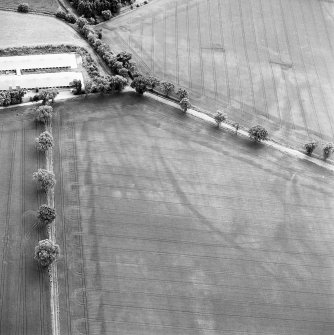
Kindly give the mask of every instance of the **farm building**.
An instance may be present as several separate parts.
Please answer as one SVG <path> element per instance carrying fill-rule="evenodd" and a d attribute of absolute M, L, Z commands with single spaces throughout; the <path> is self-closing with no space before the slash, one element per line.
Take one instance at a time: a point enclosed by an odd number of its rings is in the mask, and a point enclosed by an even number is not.
<path fill-rule="evenodd" d="M 19 88 L 31 89 L 32 88 L 69 87 L 71 82 L 76 79 L 81 81 L 83 84 L 83 78 L 80 71 L 76 71 L 78 63 L 81 63 L 81 57 L 74 53 L 68 53 L 64 54 L 29 55 L 22 56 L 1 57 L 0 66 L 0 90 L 5 90 Z"/>

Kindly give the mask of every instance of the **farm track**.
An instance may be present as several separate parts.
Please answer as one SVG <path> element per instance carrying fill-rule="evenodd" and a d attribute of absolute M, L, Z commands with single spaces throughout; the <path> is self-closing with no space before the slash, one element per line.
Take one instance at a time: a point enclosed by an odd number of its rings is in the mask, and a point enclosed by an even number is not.
<path fill-rule="evenodd" d="M 60 313 L 63 317 L 64 313 L 66 316 L 66 321 L 61 324 L 61 331 L 65 331 L 63 329 L 65 323 L 67 324 L 65 332 L 66 333 L 72 334 L 71 319 L 71 313 L 69 297 L 70 297 L 69 278 L 68 268 L 69 269 L 68 263 L 67 238 L 65 222 L 65 215 L 64 206 L 65 202 L 64 197 L 64 192 L 59 192 L 60 196 L 60 202 L 59 200 L 60 210 L 60 218 L 56 221 L 58 222 L 60 221 L 63 233 L 60 240 L 61 249 L 63 254 L 64 264 L 64 269 L 63 273 L 64 279 L 64 284 L 63 286 L 65 299 L 61 300 L 66 302 L 64 307 L 60 306 Z M 61 120 L 57 112 L 57 124 L 53 127 L 57 129 L 58 147 L 58 163 L 61 164 L 62 146 L 63 148 L 62 141 L 61 130 L 63 127 Z M 58 170 L 58 176 L 59 182 L 61 189 L 65 189 L 63 177 L 63 170 L 61 166 Z"/>
<path fill-rule="evenodd" d="M 112 36 L 118 32 L 117 24 L 126 27 L 128 46 L 121 43 L 121 47 L 131 51 L 138 51 L 139 58 L 150 66 L 148 70 L 145 66 L 145 72 L 154 74 L 190 90 L 193 104 L 212 112 L 223 107 L 231 120 L 247 126 L 257 123 L 261 123 L 268 128 L 278 141 L 300 145 L 313 138 L 322 141 L 331 141 L 334 135 L 334 119 L 330 112 L 332 101 L 334 82 L 331 66 L 334 62 L 334 54 L 330 28 L 331 18 L 325 10 L 334 6 L 320 1 L 280 0 L 222 1 L 217 0 L 201 2 L 197 0 L 189 0 L 181 4 L 173 2 L 167 6 L 159 0 L 150 5 L 150 11 L 139 10 L 101 25 L 102 28 L 112 27 Z M 117 48 L 117 41 L 110 46 Z M 222 49 L 215 49 L 220 44 Z M 109 41 L 107 32 L 105 38 Z M 131 50 L 128 42 L 131 41 Z"/>

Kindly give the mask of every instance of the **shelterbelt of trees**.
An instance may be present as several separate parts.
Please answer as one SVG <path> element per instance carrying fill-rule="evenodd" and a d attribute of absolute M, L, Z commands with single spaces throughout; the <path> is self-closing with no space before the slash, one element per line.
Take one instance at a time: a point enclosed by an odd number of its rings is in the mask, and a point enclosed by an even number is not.
<path fill-rule="evenodd" d="M 83 15 L 87 18 L 95 17 L 96 16 L 103 15 L 103 11 L 109 10 L 113 14 L 118 14 L 122 6 L 127 5 L 131 5 L 135 0 L 75 0 L 71 2 L 73 6 L 77 11 L 79 15 Z"/>

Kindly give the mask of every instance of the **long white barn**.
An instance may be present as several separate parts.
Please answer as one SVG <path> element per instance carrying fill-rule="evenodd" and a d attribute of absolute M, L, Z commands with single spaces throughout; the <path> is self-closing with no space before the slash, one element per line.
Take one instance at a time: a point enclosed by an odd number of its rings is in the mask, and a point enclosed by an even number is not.
<path fill-rule="evenodd" d="M 74 79 L 81 80 L 82 84 L 84 83 L 81 71 L 77 70 L 78 65 L 81 61 L 81 57 L 74 53 L 65 53 L 61 54 L 53 54 L 31 55 L 20 56 L 0 57 L 0 90 L 6 90 L 18 88 L 30 89 L 37 88 L 55 88 L 69 87 Z"/>
<path fill-rule="evenodd" d="M 74 79 L 81 80 L 83 86 L 83 77 L 81 72 L 57 72 L 55 73 L 43 73 L 22 75 L 20 76 L 16 75 L 12 75 L 0 76 L 0 90 L 4 90 L 20 88 L 28 89 L 41 88 L 63 88 L 71 86 L 70 84 Z"/>
<path fill-rule="evenodd" d="M 0 57 L 0 71 L 12 70 L 21 69 L 19 70 L 28 69 L 33 69 L 56 68 L 64 68 L 64 67 L 73 69 L 77 68 L 77 55 L 74 53 L 63 53 L 61 54 L 52 54 L 32 55 Z"/>

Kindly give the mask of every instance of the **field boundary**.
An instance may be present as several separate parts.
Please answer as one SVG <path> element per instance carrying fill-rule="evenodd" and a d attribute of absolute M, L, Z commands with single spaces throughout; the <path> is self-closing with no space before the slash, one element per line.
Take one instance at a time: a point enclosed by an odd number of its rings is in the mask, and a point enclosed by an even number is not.
<path fill-rule="evenodd" d="M 334 172 L 334 160 L 332 159 L 323 160 L 319 155 L 313 154 L 313 157 L 309 156 L 303 152 L 297 149 L 281 144 L 275 140 L 271 138 L 267 140 L 260 143 L 262 144 L 271 147 L 284 153 L 299 159 L 313 163 L 321 167 Z M 150 98 L 170 106 L 177 109 L 182 110 L 178 103 L 174 102 L 172 99 L 168 99 L 157 94 L 150 92 L 145 92 L 144 95 Z M 249 135 L 246 127 L 240 127 L 236 133 L 235 127 L 227 123 L 221 123 L 220 127 L 221 129 L 229 132 L 230 134 L 239 135 L 248 139 L 249 139 Z M 188 114 L 202 120 L 214 125 L 216 123 L 215 119 L 202 111 L 191 108 L 188 108 L 187 113 Z M 81 95 L 76 96 L 56 98 L 55 99 L 56 102 L 71 100 L 76 99 L 86 99 Z M 0 111 L 2 109 L 17 108 L 22 106 L 33 105 L 38 104 L 38 102 L 28 102 L 17 105 L 14 105 L 6 107 L 0 107 Z M 122 92 L 135 92 L 132 88 L 128 87 Z M 95 96 L 99 93 L 91 93 L 84 96 Z"/>
<path fill-rule="evenodd" d="M 53 262 L 48 268 L 50 285 L 50 299 L 51 317 L 52 335 L 60 335 L 59 307 L 59 294 L 58 283 L 57 262 Z M 47 151 L 46 158 L 46 169 L 52 173 L 54 172 L 53 167 L 53 149 L 51 148 Z M 56 245 L 56 230 L 55 219 L 48 227 L 48 238 Z M 47 205 L 52 208 L 55 208 L 54 191 L 54 187 L 47 192 Z M 50 120 L 50 124 L 46 124 L 46 129 L 52 136 L 52 125 Z"/>
<path fill-rule="evenodd" d="M 321 160 L 321 158 L 316 156 L 315 157 L 311 157 L 302 152 L 291 147 L 286 146 L 281 144 L 270 138 L 268 140 L 260 143 L 268 146 L 294 157 L 311 162 L 317 165 L 334 172 L 334 161 L 329 159 L 325 161 Z M 214 118 L 203 112 L 191 108 L 187 108 L 187 114 L 188 114 L 212 124 L 216 124 Z M 244 129 L 240 129 L 236 132 L 235 128 L 227 123 L 221 122 L 220 128 L 234 134 L 249 138 L 249 134 L 245 127 Z M 150 98 L 168 105 L 175 108 L 181 109 L 179 104 L 165 98 L 161 97 L 153 93 L 147 92 L 144 94 Z"/>

